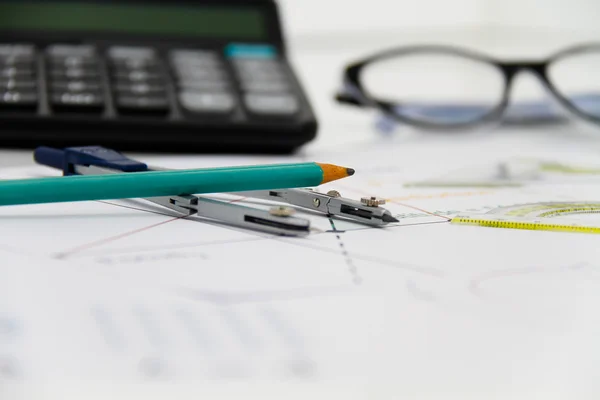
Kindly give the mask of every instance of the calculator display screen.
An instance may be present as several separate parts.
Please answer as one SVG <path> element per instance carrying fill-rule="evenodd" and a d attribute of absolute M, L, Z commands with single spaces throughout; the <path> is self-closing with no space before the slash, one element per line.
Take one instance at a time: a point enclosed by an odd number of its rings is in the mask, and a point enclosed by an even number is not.
<path fill-rule="evenodd" d="M 217 38 L 265 39 L 267 35 L 266 19 L 261 10 L 248 6 L 226 7 L 215 5 L 202 5 L 194 6 L 165 1 L 161 4 L 140 2 L 136 4 L 124 2 L 26 1 L 0 1 L 0 31 L 27 31 L 31 30 L 57 32 L 110 32 L 141 35 L 156 35 Z"/>

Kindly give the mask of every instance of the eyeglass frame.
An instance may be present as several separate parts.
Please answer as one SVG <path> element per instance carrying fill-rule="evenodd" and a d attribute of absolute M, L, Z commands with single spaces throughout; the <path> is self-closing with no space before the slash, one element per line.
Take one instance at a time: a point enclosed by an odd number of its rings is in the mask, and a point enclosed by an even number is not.
<path fill-rule="evenodd" d="M 596 117 L 581 111 L 558 90 L 548 76 L 548 69 L 556 61 L 575 54 L 596 51 L 600 54 L 600 43 L 587 43 L 566 48 L 555 53 L 542 61 L 502 61 L 480 52 L 449 45 L 428 45 L 410 46 L 382 51 L 364 59 L 352 63 L 346 66 L 343 73 L 344 91 L 336 94 L 335 98 L 339 103 L 363 107 L 373 107 L 396 120 L 403 123 L 425 129 L 463 129 L 501 120 L 510 104 L 510 94 L 515 77 L 518 73 L 526 71 L 532 72 L 559 102 L 564 107 L 576 115 L 586 120 L 600 124 L 600 115 Z M 473 121 L 447 124 L 430 122 L 403 116 L 393 110 L 400 104 L 374 98 L 365 89 L 361 81 L 360 76 L 365 67 L 375 62 L 418 53 L 430 53 L 445 54 L 462 57 L 489 64 L 501 72 L 504 82 L 504 88 L 500 102 L 487 113 Z"/>

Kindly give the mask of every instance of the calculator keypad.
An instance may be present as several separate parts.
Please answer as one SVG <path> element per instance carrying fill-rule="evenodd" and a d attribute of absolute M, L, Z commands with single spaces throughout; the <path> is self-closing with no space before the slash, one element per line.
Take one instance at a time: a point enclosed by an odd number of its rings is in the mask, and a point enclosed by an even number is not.
<path fill-rule="evenodd" d="M 27 109 L 34 110 L 37 108 L 39 99 L 37 88 L 36 54 L 34 47 L 29 45 L 0 45 L 0 110 L 9 109 Z"/>
<path fill-rule="evenodd" d="M 234 109 L 236 102 L 232 94 L 224 92 L 207 92 L 207 93 L 185 90 L 180 93 L 179 98 L 182 107 L 191 112 L 198 113 L 210 113 L 225 114 L 230 112 Z"/>
<path fill-rule="evenodd" d="M 280 94 L 270 93 L 247 93 L 244 97 L 244 101 L 246 106 L 251 113 L 261 115 L 286 116 L 295 115 L 299 110 L 299 104 L 297 98 L 292 95 L 284 93 Z"/>
<path fill-rule="evenodd" d="M 59 44 L 51 46 L 46 49 L 47 61 L 46 65 L 48 84 L 49 101 L 52 108 L 55 112 L 101 112 L 104 108 L 105 102 L 100 73 L 100 61 L 94 46 L 86 45 L 63 45 Z"/>
<path fill-rule="evenodd" d="M 111 75 L 112 88 L 115 98 L 115 106 L 120 114 L 166 114 L 171 110 L 167 90 L 167 84 L 168 76 L 155 50 L 147 47 L 111 47 L 108 52 Z"/>
<path fill-rule="evenodd" d="M 61 145 L 89 141 L 100 144 L 122 146 L 123 150 L 200 151 L 222 151 L 244 149 L 251 151 L 289 151 L 313 138 L 317 128 L 317 122 L 294 75 L 277 43 L 227 43 L 207 38 L 193 41 L 152 40 L 124 35 L 102 37 L 98 34 L 76 38 L 67 34 L 39 35 L 37 40 L 32 32 L 22 36 L 29 42 L 0 41 L 0 138 L 12 146 Z"/>
<path fill-rule="evenodd" d="M 103 113 L 107 108 L 107 94 L 111 97 L 115 115 L 165 116 L 170 114 L 173 108 L 172 100 L 177 102 L 184 115 L 201 117 L 243 115 L 251 119 L 292 118 L 300 112 L 301 104 L 288 71 L 271 46 L 242 45 L 241 49 L 235 45 L 226 46 L 224 54 L 212 50 L 190 49 L 174 49 L 165 54 L 168 65 L 163 62 L 163 54 L 153 47 L 112 46 L 102 51 L 93 45 L 55 44 L 44 48 L 47 102 L 52 113 Z M 38 58 L 34 45 L 0 45 L 0 109 L 19 109 L 36 110 L 39 102 Z M 175 97 L 170 96 L 174 86 Z"/>

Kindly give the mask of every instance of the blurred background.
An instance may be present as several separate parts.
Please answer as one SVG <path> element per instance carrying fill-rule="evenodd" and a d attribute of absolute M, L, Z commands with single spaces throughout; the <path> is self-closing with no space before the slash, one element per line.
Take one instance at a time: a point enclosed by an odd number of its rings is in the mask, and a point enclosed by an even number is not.
<path fill-rule="evenodd" d="M 373 0 L 366 2 L 351 2 L 340 0 L 329 0 L 325 2 L 317 0 L 280 0 L 288 25 L 289 32 L 297 39 L 320 34 L 369 33 L 393 30 L 419 31 L 444 28 L 464 29 L 469 28 L 508 28 L 527 29 L 539 33 L 542 29 L 560 33 L 591 35 L 600 31 L 597 21 L 600 5 L 597 1 L 591 0 L 570 1 L 566 0 L 458 0 L 450 2 L 440 0 L 406 1 Z"/>
<path fill-rule="evenodd" d="M 340 88 L 343 68 L 348 62 L 360 59 L 382 50 L 409 45 L 432 44 L 447 44 L 470 48 L 501 59 L 521 59 L 534 60 L 544 58 L 570 45 L 598 41 L 600 33 L 597 17 L 600 13 L 600 2 L 589 0 L 570 1 L 566 0 L 509 0 L 403 1 L 371 0 L 367 2 L 328 1 L 308 0 L 303 1 L 279 0 L 290 47 L 291 59 L 309 94 L 320 121 L 321 129 L 316 141 L 309 145 L 309 149 L 315 146 L 333 144 L 338 140 L 333 132 L 343 130 L 346 140 L 363 140 L 373 133 L 373 115 L 337 104 L 331 99 Z M 524 75 L 517 78 L 511 94 L 511 99 L 544 95 L 543 89 L 535 77 Z"/>

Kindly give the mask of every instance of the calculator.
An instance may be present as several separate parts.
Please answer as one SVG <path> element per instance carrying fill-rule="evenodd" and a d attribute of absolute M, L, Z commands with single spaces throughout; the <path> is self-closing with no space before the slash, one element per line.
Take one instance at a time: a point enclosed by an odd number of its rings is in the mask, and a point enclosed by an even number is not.
<path fill-rule="evenodd" d="M 317 131 L 317 122 L 307 97 L 288 60 L 277 5 L 273 0 L 144 0 L 62 0 L 58 1 L 0 0 L 0 147 L 13 147 L 101 145 L 129 151 L 221 152 L 290 152 L 314 138 Z"/>

